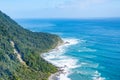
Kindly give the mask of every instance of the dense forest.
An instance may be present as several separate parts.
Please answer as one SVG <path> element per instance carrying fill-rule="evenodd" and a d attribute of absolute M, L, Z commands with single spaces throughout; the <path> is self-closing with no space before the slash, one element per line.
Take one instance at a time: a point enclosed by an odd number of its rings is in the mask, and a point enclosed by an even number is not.
<path fill-rule="evenodd" d="M 51 49 L 55 48 L 59 43 L 62 43 L 62 41 L 59 36 L 53 34 L 38 32 L 32 32 L 23 28 L 19 25 L 13 20 L 11 18 L 0 11 L 0 80 L 47 80 L 48 76 L 50 76 L 50 74 L 56 72 L 57 70 L 58 69 L 51 64 L 47 62 L 43 59 L 41 58 L 40 54 L 48 51 Z M 19 55 L 21 55 L 22 60 L 26 63 L 24 64 L 22 64 L 17 57 L 17 54 L 15 54 L 14 49 L 14 48 L 17 50 Z M 14 47 L 12 46 L 11 41 L 14 42 Z"/>

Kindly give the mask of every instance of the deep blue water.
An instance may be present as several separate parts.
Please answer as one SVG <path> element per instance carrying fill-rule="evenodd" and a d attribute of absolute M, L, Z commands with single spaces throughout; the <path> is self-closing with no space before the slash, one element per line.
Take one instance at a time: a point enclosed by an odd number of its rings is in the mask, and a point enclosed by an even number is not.
<path fill-rule="evenodd" d="M 71 78 L 73 80 L 95 80 L 92 78 L 96 75 L 100 75 L 99 77 L 105 78 L 105 80 L 120 80 L 120 19 L 91 19 L 75 20 L 59 19 L 53 20 L 29 19 L 17 19 L 19 20 L 15 20 L 25 28 L 35 32 L 49 32 L 60 35 L 61 37 L 66 38 L 66 37 L 75 38 L 80 40 L 84 40 L 83 42 L 73 46 L 69 48 L 65 54 L 63 55 L 67 55 L 75 58 L 79 61 L 78 62 L 77 64 L 86 63 L 80 67 L 76 68 L 72 70 L 74 72 L 68 77 Z M 98 80 L 102 80 L 103 79 L 98 78 Z"/>

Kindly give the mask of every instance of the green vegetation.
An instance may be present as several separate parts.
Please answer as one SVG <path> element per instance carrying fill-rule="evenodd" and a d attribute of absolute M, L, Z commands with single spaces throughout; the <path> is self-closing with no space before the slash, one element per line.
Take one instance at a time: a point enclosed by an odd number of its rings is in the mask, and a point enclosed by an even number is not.
<path fill-rule="evenodd" d="M 50 76 L 50 74 L 56 72 L 57 70 L 58 69 L 51 64 L 47 62 L 43 59 L 40 56 L 40 54 L 48 51 L 51 49 L 55 48 L 58 44 L 62 42 L 62 40 L 56 35 L 47 33 L 37 32 L 32 32 L 23 28 L 14 21 L 11 18 L 0 11 L 0 80 L 47 80 L 48 76 Z M 14 54 L 14 49 L 11 44 L 10 41 L 13 41 L 15 44 L 15 49 L 20 53 L 21 57 L 25 63 L 28 65 L 26 66 L 21 63 L 20 63 L 19 59 L 18 59 L 16 54 Z"/>

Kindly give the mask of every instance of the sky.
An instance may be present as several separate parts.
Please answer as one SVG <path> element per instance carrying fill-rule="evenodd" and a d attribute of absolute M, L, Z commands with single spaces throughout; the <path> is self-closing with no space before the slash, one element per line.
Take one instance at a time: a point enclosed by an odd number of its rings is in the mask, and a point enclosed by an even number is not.
<path fill-rule="evenodd" d="M 120 17 L 120 0 L 0 0 L 0 10 L 7 14 L 8 15 L 13 18 L 107 18 L 116 17 Z"/>

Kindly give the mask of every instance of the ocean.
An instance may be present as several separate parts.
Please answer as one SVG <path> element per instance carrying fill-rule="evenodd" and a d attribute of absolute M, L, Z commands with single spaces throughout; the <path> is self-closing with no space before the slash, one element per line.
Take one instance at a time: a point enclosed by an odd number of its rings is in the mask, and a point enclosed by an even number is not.
<path fill-rule="evenodd" d="M 63 45 L 54 50 L 49 53 L 47 53 L 44 55 L 46 60 L 50 61 L 50 62 L 59 67 L 64 67 L 64 68 L 66 72 L 60 75 L 59 77 L 60 79 L 58 80 L 120 80 L 120 19 L 110 18 L 112 19 L 16 19 L 17 22 L 25 28 L 30 30 L 34 32 L 47 32 L 59 35 L 62 39 L 68 43 L 68 44 Z"/>

